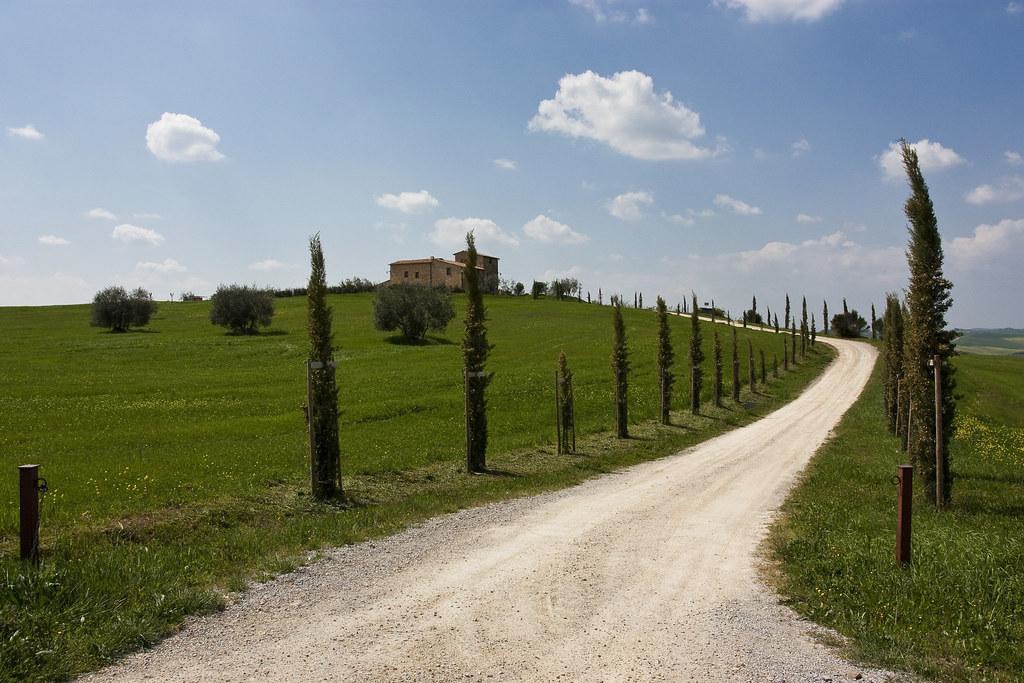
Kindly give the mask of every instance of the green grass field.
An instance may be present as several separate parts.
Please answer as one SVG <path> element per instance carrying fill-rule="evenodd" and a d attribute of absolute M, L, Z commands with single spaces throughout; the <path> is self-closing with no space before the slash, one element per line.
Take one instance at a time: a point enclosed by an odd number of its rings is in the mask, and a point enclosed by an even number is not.
<path fill-rule="evenodd" d="M 959 399 L 955 438 L 950 450 L 954 481 L 952 509 L 939 513 L 924 501 L 919 480 L 915 482 L 912 567 L 898 570 L 894 561 L 896 488 L 890 481 L 903 457 L 887 431 L 881 403 L 881 362 L 864 394 L 845 417 L 834 437 L 819 453 L 773 529 L 769 545 L 780 564 L 779 584 L 789 603 L 801 613 L 850 637 L 854 655 L 873 663 L 918 672 L 942 681 L 1024 681 L 1024 411 L 1024 359 L 964 355 L 956 358 Z"/>
<path fill-rule="evenodd" d="M 461 297 L 455 297 L 459 316 L 445 333 L 420 346 L 403 345 L 372 328 L 371 295 L 331 296 L 339 356 L 342 455 L 348 499 L 344 504 L 316 504 L 308 497 L 308 466 L 304 417 L 305 299 L 280 299 L 273 326 L 260 336 L 230 336 L 207 322 L 208 304 L 162 304 L 148 330 L 115 335 L 88 326 L 88 306 L 1 309 L 0 471 L 8 471 L 0 529 L 4 589 L 0 593 L 0 679 L 63 679 L 150 644 L 176 629 L 186 615 L 220 608 L 228 592 L 307 561 L 309 551 L 391 533 L 427 517 L 479 503 L 566 486 L 593 475 L 672 452 L 753 419 L 794 396 L 829 362 L 833 352 L 821 345 L 797 368 L 753 394 L 745 387 L 741 401 L 697 418 L 678 411 L 670 428 L 656 425 L 655 313 L 625 310 L 633 368 L 630 381 L 631 440 L 614 440 L 610 377 L 611 310 L 580 303 L 494 297 L 487 299 L 494 380 L 489 391 L 490 475 L 464 475 L 461 363 Z M 43 501 L 43 566 L 30 572 L 17 559 L 16 464 L 39 462 L 52 490 Z M 564 349 L 574 370 L 580 454 L 570 457 L 554 455 L 553 385 L 557 354 Z M 741 331 L 740 338 L 766 350 L 769 364 L 783 341 L 773 335 Z M 688 345 L 688 319 L 672 318 L 679 368 Z M 678 392 L 675 406 L 688 406 L 686 391 Z M 711 325 L 704 325 L 709 359 Z"/>
<path fill-rule="evenodd" d="M 962 336 L 957 339 L 957 346 L 960 352 L 981 355 L 1003 355 L 1024 356 L 1024 330 L 1009 328 L 1001 329 L 970 329 L 963 331 Z"/>

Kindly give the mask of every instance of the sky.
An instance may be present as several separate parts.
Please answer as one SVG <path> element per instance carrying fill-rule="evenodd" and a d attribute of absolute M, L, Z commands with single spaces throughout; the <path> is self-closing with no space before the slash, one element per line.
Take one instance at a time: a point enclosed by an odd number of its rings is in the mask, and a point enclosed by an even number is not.
<path fill-rule="evenodd" d="M 208 296 L 222 282 L 299 287 L 308 277 L 308 237 L 321 233 L 331 283 L 355 276 L 382 281 L 394 259 L 452 255 L 472 229 L 482 252 L 500 257 L 501 277 L 525 282 L 571 275 L 590 293 L 662 295 L 673 305 L 691 293 L 738 313 L 752 298 L 778 312 L 787 293 L 819 316 L 823 299 L 835 313 L 844 298 L 864 315 L 906 284 L 906 181 L 892 145 L 902 137 L 917 148 L 937 213 L 954 300 L 947 321 L 957 327 L 1024 327 L 1020 268 L 1024 247 L 1024 1 L 880 0 L 552 0 L 548 2 L 7 2 L 0 4 L 0 306 L 87 302 L 105 285 L 144 286 L 159 300 L 188 291 Z"/>

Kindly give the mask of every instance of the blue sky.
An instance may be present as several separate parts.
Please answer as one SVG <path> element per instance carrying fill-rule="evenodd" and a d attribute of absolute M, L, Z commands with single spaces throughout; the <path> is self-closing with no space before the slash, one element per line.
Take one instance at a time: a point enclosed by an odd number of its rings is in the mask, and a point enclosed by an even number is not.
<path fill-rule="evenodd" d="M 1016 303 L 1024 241 L 1024 3 L 1002 1 L 730 0 L 687 2 L 576 0 L 569 2 L 149 3 L 3 3 L 0 18 L 0 305 L 84 302 L 105 284 L 144 285 L 160 298 L 189 289 L 207 295 L 221 282 L 298 285 L 307 278 L 306 238 L 321 231 L 331 281 L 353 276 L 382 280 L 392 259 L 452 254 L 466 228 L 475 228 L 482 251 L 501 257 L 502 276 L 524 281 L 571 273 L 590 291 L 661 294 L 674 303 L 692 291 L 736 311 L 752 297 L 776 309 L 786 291 L 819 312 L 824 297 L 836 311 L 844 296 L 863 313 L 905 284 L 905 182 L 886 153 L 900 136 L 918 145 L 942 230 L 955 302 L 949 321 L 956 326 L 1024 326 L 1024 308 Z"/>

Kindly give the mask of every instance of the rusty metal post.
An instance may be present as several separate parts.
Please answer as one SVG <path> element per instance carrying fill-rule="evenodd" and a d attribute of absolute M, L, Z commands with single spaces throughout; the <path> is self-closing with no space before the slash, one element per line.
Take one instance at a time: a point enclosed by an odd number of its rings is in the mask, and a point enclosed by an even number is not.
<path fill-rule="evenodd" d="M 896 546 L 896 555 L 897 563 L 901 566 L 909 566 L 911 559 L 911 536 L 913 467 L 909 465 L 899 465 L 898 470 L 898 492 Z"/>
<path fill-rule="evenodd" d="M 945 485 L 946 475 L 943 454 L 942 386 L 941 359 L 940 354 L 934 354 L 932 362 L 934 369 L 935 427 L 936 488 L 936 506 L 940 509 L 945 506 Z"/>
<path fill-rule="evenodd" d="M 29 560 L 34 563 L 38 562 L 39 550 L 39 464 L 29 464 L 19 466 L 20 514 L 20 557 L 24 560 Z"/>

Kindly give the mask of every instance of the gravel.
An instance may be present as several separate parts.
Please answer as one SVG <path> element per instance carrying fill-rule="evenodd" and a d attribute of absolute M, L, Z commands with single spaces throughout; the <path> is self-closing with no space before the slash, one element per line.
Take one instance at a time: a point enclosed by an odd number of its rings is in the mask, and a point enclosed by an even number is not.
<path fill-rule="evenodd" d="M 331 550 L 307 566 L 244 592 L 226 611 L 192 621 L 177 635 L 84 680 L 237 681 L 876 681 L 895 680 L 895 674 L 854 666 L 820 641 L 838 636 L 798 618 L 759 580 L 757 552 L 771 517 L 804 466 L 860 392 L 870 374 L 877 352 L 867 344 L 828 340 L 840 350 L 836 361 L 797 399 L 763 419 L 678 454 L 595 479 L 563 491 L 486 506 L 439 517 L 387 539 Z"/>

